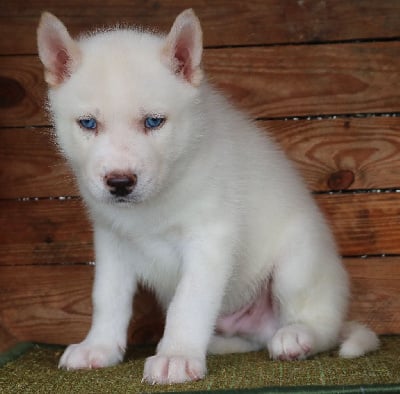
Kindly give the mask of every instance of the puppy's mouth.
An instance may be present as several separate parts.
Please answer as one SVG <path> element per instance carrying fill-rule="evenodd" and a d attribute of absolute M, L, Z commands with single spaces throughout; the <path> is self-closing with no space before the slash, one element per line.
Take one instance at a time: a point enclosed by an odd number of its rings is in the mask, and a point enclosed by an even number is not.
<path fill-rule="evenodd" d="M 138 203 L 142 200 L 141 199 L 134 195 L 129 195 L 127 196 L 119 196 L 115 197 L 113 196 L 109 196 L 108 201 L 110 204 L 115 205 L 122 206 L 129 205 L 133 205 Z"/>
<path fill-rule="evenodd" d="M 119 203 L 126 203 L 130 202 L 129 199 L 122 197 L 117 197 L 119 198 L 115 198 L 114 201 L 114 202 Z"/>

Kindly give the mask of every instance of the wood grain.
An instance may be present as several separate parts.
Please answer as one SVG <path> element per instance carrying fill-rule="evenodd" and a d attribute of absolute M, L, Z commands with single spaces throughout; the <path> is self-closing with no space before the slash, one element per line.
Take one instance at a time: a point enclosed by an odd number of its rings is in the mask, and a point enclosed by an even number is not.
<path fill-rule="evenodd" d="M 86 335 L 90 326 L 92 309 L 91 304 L 91 295 L 94 271 L 92 266 L 84 265 L 72 265 L 70 266 L 38 266 L 16 267 L 0 267 L 0 328 L 7 329 L 20 341 L 29 341 L 45 343 L 66 344 L 81 341 Z M 129 332 L 129 341 L 134 344 L 153 343 L 160 339 L 163 329 L 163 315 L 153 296 L 147 291 L 141 288 L 135 299 L 133 308 L 135 312 Z"/>
<path fill-rule="evenodd" d="M 9 332 L 2 324 L 2 323 L 0 318 L 0 354 L 7 351 L 11 349 L 18 343 L 18 339 L 13 336 Z"/>
<path fill-rule="evenodd" d="M 93 261 L 91 225 L 86 218 L 85 211 L 80 200 L 51 200 L 19 202 L 3 200 L 0 204 L 0 228 L 8 230 L 2 232 L 0 239 L 0 264 L 8 264 L 12 265 L 23 264 L 58 264 L 81 263 Z"/>
<path fill-rule="evenodd" d="M 93 268 L 89 266 L 30 266 L 26 267 L 0 267 L 0 325 L 20 341 L 30 341 L 63 344 L 73 343 L 84 339 L 90 325 L 91 307 L 90 295 L 93 276 Z M 400 293 L 399 258 L 370 258 L 368 259 L 346 259 L 345 263 L 352 277 L 353 296 L 350 317 L 368 324 L 379 333 L 396 333 L 400 324 Z M 148 292 L 142 292 L 135 301 L 136 316 L 130 329 L 130 343 L 154 342 L 161 336 L 163 324 L 162 315 L 153 297 Z"/>
<path fill-rule="evenodd" d="M 12 128 L 10 129 L 0 129 L 0 184 L 5 186 L 0 188 L 0 199 L 11 199 L 33 197 L 44 197 L 77 196 L 78 192 L 72 173 L 55 145 L 52 131 L 47 128 Z"/>
<path fill-rule="evenodd" d="M 283 46 L 256 48 L 229 48 L 222 50 L 208 50 L 205 57 L 205 70 L 218 87 L 229 94 L 235 103 L 242 108 L 247 109 L 253 117 L 278 117 L 332 114 L 395 112 L 400 110 L 399 92 L 395 87 L 400 81 L 400 42 L 384 43 L 351 44 L 312 46 Z"/>
<path fill-rule="evenodd" d="M 361 119 L 343 119 L 284 121 L 279 120 L 259 121 L 259 126 L 267 130 L 280 145 L 300 171 L 310 190 L 315 191 L 347 190 L 389 188 L 400 188 L 400 117 L 376 117 Z M 0 129 L 0 181 L 5 187 L 0 188 L 0 198 L 7 199 L 30 197 L 38 197 L 77 196 L 78 192 L 71 173 L 54 145 L 51 131 L 46 128 Z"/>
<path fill-rule="evenodd" d="M 400 188 L 400 117 L 361 118 L 350 118 L 323 120 L 279 121 L 270 121 L 258 122 L 269 131 L 282 147 L 286 154 L 296 165 L 311 191 L 349 190 L 391 188 Z"/>
<path fill-rule="evenodd" d="M 351 277 L 352 293 L 352 300 L 350 310 L 350 319 L 360 321 L 367 324 L 379 333 L 394 334 L 399 333 L 400 321 L 400 258 L 384 258 L 350 259 L 344 259 L 345 264 Z"/>
<path fill-rule="evenodd" d="M 32 341 L 46 343 L 69 343 L 83 338 L 83 332 L 87 332 L 90 325 L 91 303 L 91 289 L 93 278 L 93 267 L 87 266 L 28 266 L 26 267 L 2 267 L 0 277 L 1 300 L 0 319 L 2 326 L 7 328 L 11 333 L 21 341 Z"/>
<path fill-rule="evenodd" d="M 204 41 L 206 46 L 237 45 L 252 45 L 286 43 L 319 42 L 373 38 L 388 38 L 400 36 L 400 4 L 395 0 L 384 0 L 377 2 L 373 0 L 353 1 L 339 0 L 321 1 L 307 0 L 300 2 L 288 0 L 256 0 L 245 2 L 237 0 L 232 1 L 222 0 L 213 1 L 212 6 L 201 0 L 192 0 L 190 4 L 176 0 L 150 1 L 132 0 L 88 1 L 83 8 L 81 0 L 68 1 L 68 3 L 49 1 L 19 1 L 3 0 L 0 6 L 0 16 L 3 17 L 0 26 L 0 54 L 31 54 L 36 52 L 36 39 L 35 35 L 40 13 L 45 10 L 53 12 L 64 21 L 73 34 L 93 28 L 124 23 L 131 25 L 141 25 L 162 31 L 168 31 L 174 19 L 181 11 L 190 5 L 200 17 L 205 36 Z"/>
<path fill-rule="evenodd" d="M 353 255 L 400 254 L 400 193 L 375 193 L 367 194 L 320 195 L 314 196 L 317 202 L 326 216 L 336 238 L 339 248 L 340 254 L 348 256 Z"/>
<path fill-rule="evenodd" d="M 240 107 L 248 111 L 251 116 L 261 118 L 330 114 L 344 114 L 366 112 L 400 112 L 400 95 L 398 87 L 400 83 L 400 42 L 353 44 L 310 46 L 283 46 L 256 48 L 237 48 L 211 49 L 206 51 L 204 64 L 210 79 Z M 28 56 L 17 57 L 3 57 L 0 63 L 0 127 L 15 126 L 35 126 L 49 124 L 42 109 L 45 95 L 45 87 L 42 74 L 42 69 L 37 58 Z M 15 98 L 10 101 L 10 95 Z"/>
<path fill-rule="evenodd" d="M 43 68 L 37 57 L 2 57 L 0 64 L 0 127 L 7 126 L 27 126 L 47 124 L 49 123 L 43 109 L 45 104 L 46 90 L 45 84 L 43 78 Z"/>
<path fill-rule="evenodd" d="M 0 265 L 53 264 L 80 263 L 93 260 L 91 227 L 87 219 L 80 200 L 40 200 L 38 201 L 0 201 L 0 228 L 7 229 L 0 238 Z M 376 194 L 353 194 L 319 195 L 315 196 L 317 202 L 327 217 L 338 243 L 340 253 L 347 256 L 354 255 L 400 254 L 400 193 L 380 193 Z"/>

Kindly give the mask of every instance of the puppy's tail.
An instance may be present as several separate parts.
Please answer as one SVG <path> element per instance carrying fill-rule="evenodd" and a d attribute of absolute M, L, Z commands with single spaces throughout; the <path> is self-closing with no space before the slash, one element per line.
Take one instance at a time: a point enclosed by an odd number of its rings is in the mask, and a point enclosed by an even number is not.
<path fill-rule="evenodd" d="M 356 322 L 345 322 L 342 328 L 341 335 L 341 343 L 339 353 L 340 356 L 346 358 L 352 358 L 361 356 L 368 352 L 376 350 L 379 346 L 379 338 L 374 332 L 364 325 Z"/>

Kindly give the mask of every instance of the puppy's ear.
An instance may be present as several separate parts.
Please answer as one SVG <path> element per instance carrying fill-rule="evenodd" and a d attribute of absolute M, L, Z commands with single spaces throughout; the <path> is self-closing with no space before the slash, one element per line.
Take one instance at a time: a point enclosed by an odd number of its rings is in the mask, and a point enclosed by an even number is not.
<path fill-rule="evenodd" d="M 76 68 L 80 60 L 80 51 L 76 42 L 72 39 L 63 23 L 52 14 L 46 12 L 42 14 L 37 31 L 37 37 L 39 57 L 45 68 L 45 80 L 50 86 L 54 87 L 60 84 L 68 78 Z"/>
<path fill-rule="evenodd" d="M 163 59 L 175 74 L 179 75 L 194 86 L 198 86 L 202 80 L 203 74 L 201 69 L 202 47 L 202 32 L 199 20 L 191 8 L 179 14 L 174 23 L 166 39 L 162 54 Z"/>

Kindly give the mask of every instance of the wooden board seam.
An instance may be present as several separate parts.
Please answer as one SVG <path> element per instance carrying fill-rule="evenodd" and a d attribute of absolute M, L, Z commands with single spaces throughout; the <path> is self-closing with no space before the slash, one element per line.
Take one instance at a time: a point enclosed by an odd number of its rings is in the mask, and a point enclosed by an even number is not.
<path fill-rule="evenodd" d="M 354 119 L 369 118 L 377 118 L 381 117 L 383 118 L 390 117 L 395 118 L 400 117 L 400 112 L 393 112 L 365 112 L 343 113 L 322 114 L 318 115 L 305 115 L 293 116 L 281 117 L 277 116 L 273 117 L 256 117 L 252 120 L 257 121 L 297 121 L 306 120 L 310 121 L 321 120 Z M 45 124 L 41 125 L 17 126 L 10 126 L 0 125 L 0 130 L 15 129 L 19 129 L 23 130 L 28 129 L 46 129 L 54 127 L 50 124 Z"/>
<path fill-rule="evenodd" d="M 246 48 L 276 47 L 280 47 L 309 46 L 334 45 L 353 44 L 374 43 L 378 43 L 395 42 L 400 40 L 400 36 L 395 36 L 391 37 L 381 37 L 355 38 L 339 40 L 331 40 L 317 41 L 309 40 L 294 42 L 280 42 L 268 43 L 246 44 L 237 44 L 215 45 L 205 45 L 203 49 L 211 50 L 215 50 L 231 48 L 235 49 Z"/>
<path fill-rule="evenodd" d="M 335 114 L 335 113 L 330 114 L 310 115 L 289 116 L 285 117 L 257 117 L 253 120 L 258 121 L 297 121 L 306 120 L 310 121 L 321 120 L 333 120 L 342 119 L 346 120 L 366 118 L 392 117 L 395 118 L 400 117 L 400 112 L 391 111 L 393 112 L 360 112 Z"/>
<path fill-rule="evenodd" d="M 391 188 L 367 189 L 358 189 L 342 190 L 310 191 L 311 194 L 316 196 L 329 195 L 351 195 L 374 194 L 395 194 L 400 193 L 400 183 L 399 186 Z M 68 200 L 83 201 L 81 195 L 71 195 L 67 196 L 56 196 L 36 197 L 32 196 L 28 197 L 8 198 L 0 198 L 0 201 L 14 201 L 22 203 L 28 202 L 49 201 L 64 201 Z"/>

